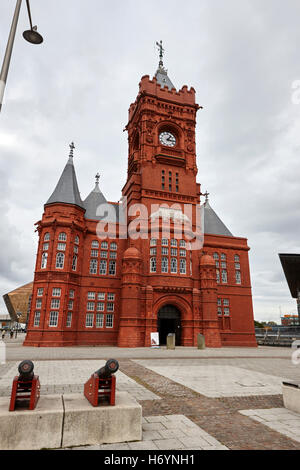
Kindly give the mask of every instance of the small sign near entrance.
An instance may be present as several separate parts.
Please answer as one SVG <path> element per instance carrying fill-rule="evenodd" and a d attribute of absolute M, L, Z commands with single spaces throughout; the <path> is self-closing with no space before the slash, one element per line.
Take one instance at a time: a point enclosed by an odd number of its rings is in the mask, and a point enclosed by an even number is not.
<path fill-rule="evenodd" d="M 159 333 L 157 332 L 153 332 L 149 335 L 151 335 L 151 347 L 154 348 L 159 348 Z"/>

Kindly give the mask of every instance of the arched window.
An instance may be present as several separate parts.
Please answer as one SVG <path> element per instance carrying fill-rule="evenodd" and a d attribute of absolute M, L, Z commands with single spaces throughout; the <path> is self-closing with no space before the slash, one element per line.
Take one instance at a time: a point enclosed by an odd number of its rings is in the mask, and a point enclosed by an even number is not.
<path fill-rule="evenodd" d="M 61 241 L 65 241 L 67 240 L 67 236 L 65 232 L 61 232 L 59 235 L 58 240 Z"/>
<path fill-rule="evenodd" d="M 180 260 L 180 274 L 186 274 L 186 259 L 182 258 Z"/>
<path fill-rule="evenodd" d="M 171 247 L 177 247 L 177 240 L 175 239 L 171 239 Z"/>
<path fill-rule="evenodd" d="M 166 257 L 162 257 L 161 262 L 161 272 L 164 273 L 168 273 L 168 258 Z"/>
<path fill-rule="evenodd" d="M 56 268 L 59 269 L 63 269 L 64 265 L 64 257 L 65 257 L 64 253 L 60 252 L 58 254 L 57 252 L 56 259 Z"/>
<path fill-rule="evenodd" d="M 76 271 L 77 267 L 77 255 L 75 254 L 73 255 L 72 266 L 72 270 L 75 271 Z"/>
<path fill-rule="evenodd" d="M 154 257 L 150 259 L 150 271 L 151 273 L 155 273 L 156 271 L 156 258 Z"/>
<path fill-rule="evenodd" d="M 48 253 L 43 253 L 42 256 L 41 269 L 46 269 L 47 265 L 47 263 Z"/>
<path fill-rule="evenodd" d="M 117 244 L 114 242 L 113 241 L 110 245 L 110 250 L 112 250 L 116 251 L 117 249 Z"/>
<path fill-rule="evenodd" d="M 214 260 L 219 260 L 219 256 L 218 253 L 214 253 L 213 256 Z"/>
<path fill-rule="evenodd" d="M 234 261 L 238 263 L 240 262 L 240 256 L 236 254 L 234 257 Z"/>
<path fill-rule="evenodd" d="M 96 259 L 91 259 L 90 264 L 90 274 L 97 274 L 97 269 L 98 263 Z"/>
<path fill-rule="evenodd" d="M 105 241 L 104 240 L 101 244 L 101 249 L 103 249 L 107 250 L 108 248 L 108 243 Z"/>
<path fill-rule="evenodd" d="M 180 242 L 179 243 L 181 248 L 185 248 L 186 247 L 186 243 L 185 240 L 180 240 Z"/>
<path fill-rule="evenodd" d="M 171 258 L 171 273 L 177 273 L 177 258 Z"/>
<path fill-rule="evenodd" d="M 44 237 L 44 241 L 49 241 L 50 239 L 50 233 L 48 232 L 46 233 L 45 233 Z"/>

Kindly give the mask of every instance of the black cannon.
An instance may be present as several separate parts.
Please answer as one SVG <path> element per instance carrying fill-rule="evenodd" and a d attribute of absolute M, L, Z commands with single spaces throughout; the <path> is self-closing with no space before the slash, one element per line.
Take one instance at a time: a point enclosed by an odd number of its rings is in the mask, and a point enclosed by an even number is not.
<path fill-rule="evenodd" d="M 101 404 L 108 404 L 111 406 L 115 405 L 116 378 L 113 374 L 119 369 L 119 365 L 118 361 L 114 359 L 109 359 L 103 367 L 96 371 L 84 385 L 84 394 L 88 401 L 95 407 L 99 406 Z"/>
<path fill-rule="evenodd" d="M 19 376 L 14 377 L 13 381 L 10 404 L 9 411 L 14 411 L 18 407 L 24 407 L 30 410 L 36 409 L 35 408 L 40 396 L 40 386 L 39 377 L 34 374 L 34 365 L 32 361 L 28 360 L 24 360 L 19 364 L 18 368 Z"/>

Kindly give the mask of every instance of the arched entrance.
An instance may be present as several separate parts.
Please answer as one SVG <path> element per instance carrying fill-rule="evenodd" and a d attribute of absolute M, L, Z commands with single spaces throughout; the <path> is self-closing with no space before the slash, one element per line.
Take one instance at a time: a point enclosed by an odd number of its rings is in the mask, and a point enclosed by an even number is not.
<path fill-rule="evenodd" d="M 172 305 L 165 305 L 159 310 L 158 315 L 158 328 L 160 345 L 165 345 L 167 336 L 170 333 L 176 333 L 176 345 L 181 345 L 181 314 L 179 309 Z"/>

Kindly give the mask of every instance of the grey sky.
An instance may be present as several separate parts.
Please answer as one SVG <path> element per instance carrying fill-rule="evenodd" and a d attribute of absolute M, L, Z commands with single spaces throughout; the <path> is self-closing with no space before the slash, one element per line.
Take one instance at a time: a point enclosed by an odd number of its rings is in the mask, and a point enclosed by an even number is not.
<path fill-rule="evenodd" d="M 279 305 L 284 313 L 296 313 L 296 303 L 291 298 L 278 257 L 279 252 L 300 252 L 299 241 L 300 106 L 292 103 L 292 82 L 300 80 L 299 31 L 300 4 L 298 0 L 230 0 L 144 1 L 130 0 L 107 2 L 100 0 L 31 0 L 33 21 L 45 39 L 41 46 L 33 46 L 24 41 L 21 34 L 28 26 L 27 11 L 23 3 L 0 121 L 0 173 L 1 195 L 0 204 L 2 219 L 0 234 L 0 294 L 32 280 L 37 243 L 33 224 L 41 218 L 44 203 L 52 193 L 68 157 L 68 145 L 73 139 L 76 146 L 74 161 L 81 195 L 84 199 L 94 186 L 94 176 L 99 170 L 101 190 L 108 200 L 118 200 L 126 177 L 127 163 L 127 134 L 122 132 L 127 120 L 128 107 L 137 95 L 139 79 L 145 74 L 154 75 L 159 61 L 154 41 L 162 39 L 166 50 L 165 63 L 172 81 L 178 89 L 185 84 L 196 89 L 198 102 L 205 109 L 198 111 L 197 130 L 198 180 L 210 193 L 210 204 L 234 235 L 247 237 L 251 248 L 250 257 L 255 319 L 279 320 Z M 15 4 L 15 0 L 0 0 L 0 56 L 2 61 Z M 6 312 L 3 302 L 0 311 Z"/>

